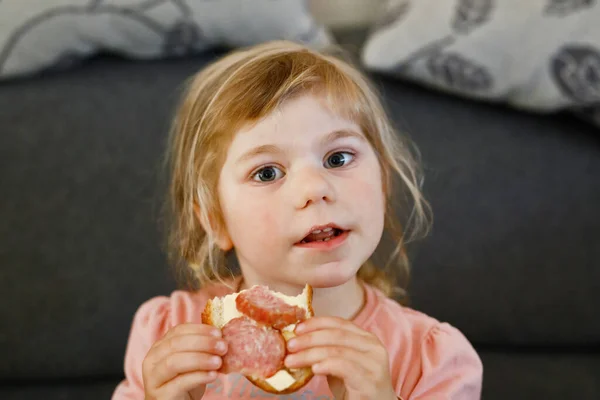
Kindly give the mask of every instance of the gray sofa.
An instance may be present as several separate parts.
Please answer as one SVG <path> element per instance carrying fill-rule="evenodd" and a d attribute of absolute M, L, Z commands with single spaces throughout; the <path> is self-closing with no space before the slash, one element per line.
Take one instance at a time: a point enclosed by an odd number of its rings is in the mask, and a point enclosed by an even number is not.
<path fill-rule="evenodd" d="M 194 58 L 140 63 L 101 57 L 73 70 L 0 84 L 0 180 L 2 194 L 0 204 L 0 398 L 5 400 L 38 399 L 107 399 L 122 376 L 123 357 L 131 320 L 138 304 L 152 296 L 168 293 L 176 288 L 162 250 L 158 218 L 162 193 L 160 164 L 170 118 L 183 80 L 218 54 L 206 54 Z M 477 348 L 485 365 L 483 399 L 600 399 L 600 243 L 600 130 L 567 115 L 539 116 L 448 96 L 380 76 L 374 76 L 395 122 L 415 140 L 422 153 L 426 174 L 425 192 L 436 214 L 433 233 L 410 248 L 415 264 L 411 288 L 412 306 L 460 328 Z"/>

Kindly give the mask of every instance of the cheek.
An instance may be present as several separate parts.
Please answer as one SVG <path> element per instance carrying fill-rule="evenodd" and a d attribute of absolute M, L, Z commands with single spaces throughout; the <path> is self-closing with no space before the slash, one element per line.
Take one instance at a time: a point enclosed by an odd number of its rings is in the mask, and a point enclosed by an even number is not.
<path fill-rule="evenodd" d="M 379 210 L 380 207 L 383 208 L 385 203 L 383 190 L 382 179 L 378 166 L 373 166 L 367 169 L 357 176 L 353 177 L 352 182 L 352 196 L 356 201 L 364 206 L 366 211 L 371 210 Z"/>
<path fill-rule="evenodd" d="M 359 210 L 372 222 L 377 222 L 383 219 L 385 204 L 384 196 L 381 185 L 376 182 L 366 181 L 362 180 L 355 183 L 355 192 L 353 193 L 353 197 Z"/>
<path fill-rule="evenodd" d="M 246 217 L 250 223 L 247 225 L 249 236 L 257 240 L 271 240 L 275 237 L 279 236 L 280 229 L 277 225 L 277 221 L 276 212 L 273 206 L 265 206 L 269 203 L 264 202 L 264 203 L 255 204 L 252 209 Z"/>
<path fill-rule="evenodd" d="M 254 194 L 238 192 L 233 200 L 227 201 L 226 221 L 229 233 L 235 247 L 240 248 L 247 248 L 251 249 L 255 246 L 264 244 L 273 241 L 273 238 L 279 235 L 280 228 L 277 224 L 276 211 L 273 206 L 272 202 L 264 201 Z"/>
<path fill-rule="evenodd" d="M 352 201 L 355 214 L 360 216 L 361 224 L 370 237 L 378 237 L 383 230 L 385 217 L 385 197 L 380 173 L 377 164 L 377 168 L 374 167 L 363 172 L 360 176 L 355 176 L 351 184 L 351 188 L 349 192 L 349 197 Z"/>

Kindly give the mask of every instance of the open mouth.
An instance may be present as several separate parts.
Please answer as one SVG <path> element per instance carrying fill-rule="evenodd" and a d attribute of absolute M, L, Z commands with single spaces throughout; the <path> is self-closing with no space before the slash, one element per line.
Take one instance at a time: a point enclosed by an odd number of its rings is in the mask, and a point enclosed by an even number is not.
<path fill-rule="evenodd" d="M 301 244 L 313 243 L 320 242 L 326 242 L 331 240 L 343 234 L 345 231 L 339 228 L 327 227 L 327 228 L 315 230 L 306 236 L 300 243 Z"/>

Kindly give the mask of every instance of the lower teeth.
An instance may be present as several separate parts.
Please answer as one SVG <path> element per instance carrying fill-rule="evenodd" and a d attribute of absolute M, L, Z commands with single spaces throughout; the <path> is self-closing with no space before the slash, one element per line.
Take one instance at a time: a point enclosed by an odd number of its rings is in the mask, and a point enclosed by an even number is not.
<path fill-rule="evenodd" d="M 329 236 L 328 238 L 317 240 L 316 240 L 309 242 L 305 240 L 304 240 L 300 243 L 307 244 L 305 243 L 320 242 L 325 242 L 331 240 L 331 239 Z"/>
<path fill-rule="evenodd" d="M 333 236 L 322 239 L 310 241 L 310 242 L 306 240 L 302 240 L 301 244 L 302 243 L 303 244 L 315 242 L 325 242 L 330 240 L 335 237 L 340 236 L 338 235 L 342 233 L 340 232 L 341 233 L 337 233 L 334 235 Z"/>

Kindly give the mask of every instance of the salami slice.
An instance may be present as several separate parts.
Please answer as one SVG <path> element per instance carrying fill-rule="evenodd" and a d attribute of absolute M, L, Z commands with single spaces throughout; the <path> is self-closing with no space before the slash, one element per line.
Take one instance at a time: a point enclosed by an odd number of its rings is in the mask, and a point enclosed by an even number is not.
<path fill-rule="evenodd" d="M 262 286 L 255 286 L 241 293 L 236 297 L 236 307 L 241 313 L 258 322 L 272 327 L 276 329 L 281 329 L 288 325 L 297 323 L 306 319 L 306 310 L 300 307 L 287 304 L 285 301 L 269 292 L 268 289 Z"/>
<path fill-rule="evenodd" d="M 223 339 L 228 343 L 228 350 L 223 359 L 223 365 L 221 370 L 224 374 L 235 372 L 248 376 L 260 377 L 264 379 L 273 375 L 282 368 L 285 355 L 285 340 L 279 332 L 266 326 L 262 326 L 246 317 L 239 317 L 231 320 L 222 328 Z"/>

